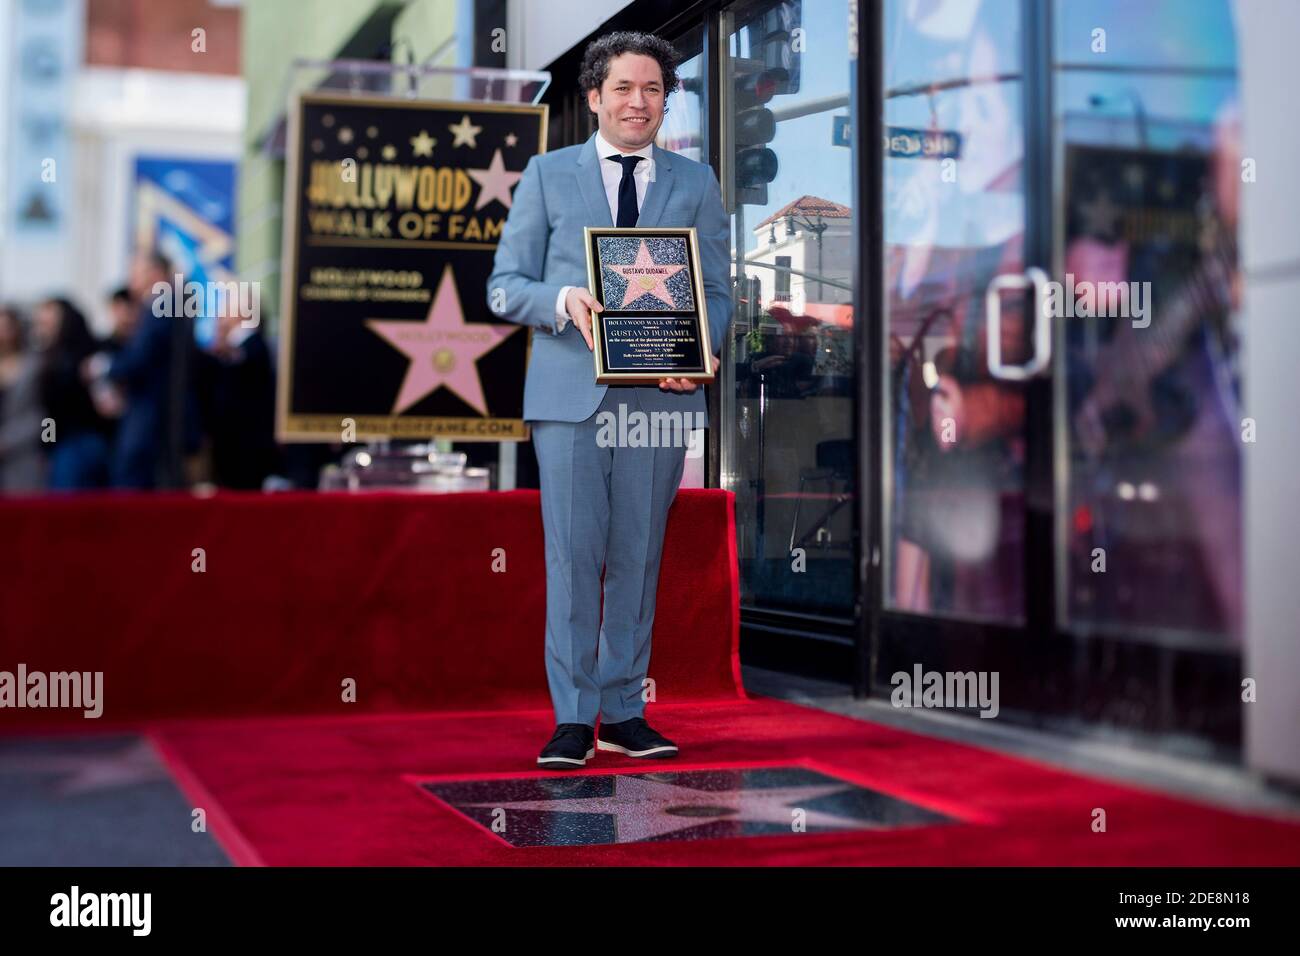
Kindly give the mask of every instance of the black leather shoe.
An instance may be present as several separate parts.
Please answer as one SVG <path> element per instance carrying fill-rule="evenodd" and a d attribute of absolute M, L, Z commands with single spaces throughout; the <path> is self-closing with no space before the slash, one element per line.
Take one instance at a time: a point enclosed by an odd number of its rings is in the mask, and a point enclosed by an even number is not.
<path fill-rule="evenodd" d="M 650 727 L 644 718 L 638 717 L 615 723 L 600 723 L 596 749 L 621 753 L 631 757 L 639 757 L 659 759 L 677 756 L 678 748 L 674 743 Z"/>
<path fill-rule="evenodd" d="M 592 726 L 580 723 L 563 723 L 558 725 L 552 738 L 541 752 L 537 762 L 541 766 L 562 769 L 567 769 L 584 766 L 587 760 L 595 756 L 595 750 L 592 745 L 594 738 L 594 730 Z"/>

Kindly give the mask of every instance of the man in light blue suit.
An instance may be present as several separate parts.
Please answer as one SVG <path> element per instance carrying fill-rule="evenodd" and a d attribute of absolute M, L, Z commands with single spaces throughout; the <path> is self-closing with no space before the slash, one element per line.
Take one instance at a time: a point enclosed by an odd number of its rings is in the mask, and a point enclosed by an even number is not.
<path fill-rule="evenodd" d="M 733 318 L 729 276 L 729 221 L 711 168 L 653 145 L 665 112 L 665 99 L 678 85 L 676 52 L 664 39 L 642 33 L 613 33 L 591 43 L 585 53 L 580 79 L 599 129 L 586 143 L 531 158 L 515 191 L 487 288 L 489 305 L 498 316 L 534 327 L 523 403 L 539 464 L 547 576 L 545 663 L 557 725 L 537 764 L 557 768 L 580 768 L 599 749 L 648 758 L 675 757 L 679 748 L 644 720 L 644 698 L 666 517 L 683 472 L 688 429 L 674 430 L 677 441 L 625 440 L 612 425 L 619 421 L 675 421 L 702 428 L 708 423 L 704 389 L 684 380 L 664 379 L 656 386 L 607 386 L 595 384 L 591 313 L 602 308 L 588 290 L 584 230 L 588 226 L 696 227 L 711 342 L 719 350 Z"/>

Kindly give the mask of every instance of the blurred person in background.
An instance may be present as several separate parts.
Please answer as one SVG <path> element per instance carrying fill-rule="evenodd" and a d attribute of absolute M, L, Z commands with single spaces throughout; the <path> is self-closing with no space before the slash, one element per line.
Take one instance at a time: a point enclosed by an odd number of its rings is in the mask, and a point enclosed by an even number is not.
<path fill-rule="evenodd" d="M 272 359 L 265 339 L 257 327 L 245 328 L 239 315 L 229 314 L 218 317 L 213 346 L 200 353 L 195 368 L 195 383 L 205 432 L 211 440 L 212 481 L 219 487 L 260 491 L 266 478 L 279 470 L 279 456 L 274 436 L 275 382 Z"/>
<path fill-rule="evenodd" d="M 46 461 L 40 438 L 44 411 L 41 401 L 40 363 L 37 355 L 26 347 L 26 330 L 22 316 L 13 307 L 0 307 L 0 494 L 34 493 L 44 489 Z"/>
<path fill-rule="evenodd" d="M 46 415 L 53 420 L 53 441 L 46 443 L 49 459 L 48 485 L 51 490 L 68 491 L 101 488 L 106 485 L 109 448 L 104 421 L 94 406 L 89 388 L 82 378 L 82 367 L 96 349 L 96 343 L 83 313 L 64 298 L 51 298 L 39 304 L 34 313 L 34 336 L 41 359 L 41 395 Z"/>
<path fill-rule="evenodd" d="M 102 342 L 103 349 L 114 354 L 124 348 L 139 325 L 139 311 L 128 287 L 123 286 L 114 290 L 110 295 L 107 302 L 110 321 L 110 333 Z"/>
<path fill-rule="evenodd" d="M 115 447 L 118 427 L 126 407 L 125 398 L 120 388 L 109 380 L 106 373 L 114 357 L 125 348 L 139 323 L 136 305 L 128 289 L 124 285 L 111 293 L 107 301 L 110 333 L 99 341 L 96 354 L 87 365 L 84 376 L 90 385 L 91 395 L 97 410 L 105 420 L 111 448 Z"/>
<path fill-rule="evenodd" d="M 132 260 L 128 288 L 137 305 L 137 326 L 106 368 L 107 380 L 119 389 L 125 402 L 114 445 L 111 464 L 111 486 L 121 489 L 175 488 L 184 485 L 183 462 L 185 454 L 198 449 L 198 414 L 189 380 L 193 336 L 192 321 L 184 315 L 171 316 L 170 301 L 161 301 L 156 315 L 155 301 L 172 296 L 173 269 L 166 257 L 157 252 L 139 252 Z"/>

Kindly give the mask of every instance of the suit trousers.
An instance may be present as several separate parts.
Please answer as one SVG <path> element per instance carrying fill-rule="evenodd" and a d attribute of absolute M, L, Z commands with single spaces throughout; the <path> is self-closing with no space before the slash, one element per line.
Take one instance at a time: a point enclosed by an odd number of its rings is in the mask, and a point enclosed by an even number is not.
<path fill-rule="evenodd" d="M 610 386 L 596 411 L 585 422 L 532 421 L 532 436 L 538 462 L 547 577 L 545 664 L 557 723 L 613 723 L 644 715 L 643 686 L 648 670 L 659 572 L 667 515 L 683 474 L 687 443 L 662 430 L 655 440 L 637 396 L 640 387 Z M 631 427 L 619 434 L 620 407 L 623 422 L 647 421 L 639 436 Z"/>

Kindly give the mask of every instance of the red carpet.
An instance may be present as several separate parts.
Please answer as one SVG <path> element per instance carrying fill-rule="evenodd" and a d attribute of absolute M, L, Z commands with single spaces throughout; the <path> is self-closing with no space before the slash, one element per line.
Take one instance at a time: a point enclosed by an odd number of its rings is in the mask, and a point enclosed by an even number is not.
<path fill-rule="evenodd" d="M 650 764 L 602 752 L 586 770 L 561 775 L 538 772 L 534 758 L 553 727 L 542 661 L 544 575 L 537 493 L 436 496 L 244 496 L 88 499 L 0 504 L 1 669 L 105 671 L 105 717 L 97 722 L 50 710 L 0 710 L 3 731 L 84 733 L 132 727 L 145 728 L 194 806 L 206 808 L 210 830 L 236 862 L 249 865 L 588 865 L 592 864 L 1193 865 L 1300 863 L 1300 824 L 1222 811 L 1059 771 L 1021 760 L 766 699 L 746 699 L 737 677 L 738 597 L 731 494 L 714 491 L 682 491 L 669 518 L 651 667 L 658 694 L 647 715 L 683 748 L 681 759 Z M 928 819 L 891 828 L 568 846 L 515 846 L 419 784 L 523 778 L 524 787 L 598 786 L 612 770 L 647 776 L 647 787 L 683 771 L 799 767 L 861 788 L 867 803 L 905 804 Z M 357 704 L 341 703 L 340 686 L 347 677 L 357 681 Z M 505 548 L 506 571 L 492 571 L 495 548 Z M 1106 811 L 1107 832 L 1093 832 L 1095 809 Z M 204 548 L 206 571 L 192 570 L 194 548 Z"/>
<path fill-rule="evenodd" d="M 551 713 L 453 714 L 320 720 L 234 721 L 160 729 L 154 738 L 169 761 L 192 769 L 188 795 L 196 806 L 220 806 L 231 825 L 211 828 L 239 863 L 319 865 L 860 865 L 1294 865 L 1300 861 L 1300 826 L 1234 814 L 1062 772 L 979 749 L 947 743 L 774 700 L 652 707 L 653 722 L 683 747 L 679 760 L 648 763 L 601 751 L 586 769 L 558 776 L 740 766 L 803 765 L 943 812 L 965 822 L 904 829 L 570 847 L 513 847 L 416 787 L 415 780 L 535 776 L 534 759 L 551 728 Z M 1092 812 L 1098 806 L 1107 812 L 1107 833 L 1092 832 Z"/>

